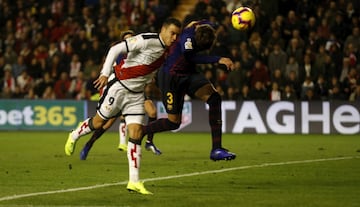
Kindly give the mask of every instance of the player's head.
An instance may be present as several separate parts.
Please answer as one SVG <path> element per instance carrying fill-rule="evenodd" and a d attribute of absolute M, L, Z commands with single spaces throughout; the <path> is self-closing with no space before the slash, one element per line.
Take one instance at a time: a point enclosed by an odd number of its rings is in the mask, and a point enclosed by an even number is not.
<path fill-rule="evenodd" d="M 171 18 L 167 18 L 163 23 L 162 28 L 161 26 L 160 36 L 161 38 L 164 42 L 166 46 L 169 46 L 176 40 L 180 33 L 182 25 L 180 21 L 178 19 L 170 17 Z"/>
<path fill-rule="evenodd" d="M 135 35 L 135 32 L 131 30 L 127 30 L 120 33 L 120 40 L 117 41 L 111 44 L 111 46 L 113 46 L 125 40 L 126 39 Z"/>
<path fill-rule="evenodd" d="M 126 39 L 135 35 L 135 32 L 131 30 L 127 30 L 122 32 L 121 32 L 120 36 L 120 40 L 122 41 Z"/>
<path fill-rule="evenodd" d="M 211 48 L 216 38 L 215 32 L 214 28 L 209 25 L 205 24 L 204 24 L 196 27 L 195 34 L 195 39 L 197 50 L 206 50 Z"/>

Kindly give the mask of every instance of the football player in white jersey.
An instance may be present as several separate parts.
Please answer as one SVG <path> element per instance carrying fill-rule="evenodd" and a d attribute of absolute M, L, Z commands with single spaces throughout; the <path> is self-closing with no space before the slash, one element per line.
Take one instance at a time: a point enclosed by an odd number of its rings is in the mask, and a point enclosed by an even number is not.
<path fill-rule="evenodd" d="M 97 112 L 94 116 L 85 120 L 74 130 L 69 135 L 65 147 L 65 154 L 69 156 L 73 154 L 76 143 L 80 137 L 84 136 L 97 129 L 103 127 L 107 120 L 117 116 L 121 113 L 125 118 L 128 128 L 129 137 L 127 154 L 129 165 L 129 181 L 127 187 L 128 190 L 138 192 L 142 194 L 153 194 L 145 188 L 139 177 L 139 172 L 141 160 L 141 149 L 142 127 L 144 123 L 145 114 L 144 105 L 144 96 L 143 92 L 145 84 L 151 81 L 156 71 L 164 62 L 166 50 L 179 36 L 181 29 L 181 22 L 174 18 L 167 18 L 164 22 L 159 33 L 143 33 L 129 38 L 122 42 L 111 47 L 105 59 L 99 78 L 94 82 L 97 89 L 106 86 L 98 103 Z M 115 73 L 112 74 L 113 68 L 113 64 L 118 56 L 122 54 L 127 54 L 127 57 L 119 64 L 115 66 Z"/>
<path fill-rule="evenodd" d="M 144 91 L 145 98 L 144 107 L 145 111 L 148 116 L 148 123 L 152 122 L 152 121 L 156 120 L 157 114 L 156 108 L 151 98 L 153 92 L 159 92 L 154 81 L 153 80 L 150 84 L 146 84 Z M 86 143 L 80 153 L 80 159 L 85 161 L 93 145 L 102 135 L 104 133 L 110 128 L 117 119 L 116 117 L 110 119 L 100 128 L 94 131 L 91 137 Z M 124 116 L 120 115 L 119 134 L 119 141 L 118 150 L 127 152 L 127 128 Z M 152 152 L 156 155 L 160 155 L 161 151 L 157 148 L 153 142 L 153 134 L 148 134 L 147 139 L 145 143 L 145 149 Z M 131 30 L 128 30 L 121 33 L 120 37 L 120 41 L 114 43 L 114 45 L 119 43 L 124 40 L 135 35 L 135 32 Z M 126 55 L 120 55 L 117 59 L 114 65 L 119 64 L 122 60 L 122 59 L 126 58 Z"/>

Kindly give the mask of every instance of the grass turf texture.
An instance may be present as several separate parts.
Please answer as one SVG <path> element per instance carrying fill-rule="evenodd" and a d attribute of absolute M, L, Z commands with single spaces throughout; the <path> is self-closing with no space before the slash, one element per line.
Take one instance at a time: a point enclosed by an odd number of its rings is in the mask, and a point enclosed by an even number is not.
<path fill-rule="evenodd" d="M 360 206 L 360 136 L 324 135 L 254 135 L 224 134 L 223 145 L 238 154 L 236 160 L 230 161 L 213 162 L 208 158 L 211 142 L 208 133 L 160 133 L 155 135 L 155 142 L 164 153 L 159 157 L 143 149 L 141 179 L 156 179 L 146 181 L 145 186 L 155 194 L 148 196 L 130 193 L 125 189 L 128 176 L 128 167 L 126 153 L 117 150 L 118 133 L 105 133 L 94 146 L 86 161 L 79 160 L 79 152 L 89 136 L 81 138 L 72 157 L 65 156 L 63 148 L 68 134 L 64 132 L 20 132 L 0 132 L 0 207 L 39 206 L 144 206 L 150 207 L 171 206 L 284 206 L 322 206 Z M 8 200 L 4 199 L 9 196 L 26 194 L 39 192 L 57 192 L 46 195 L 36 195 Z M 109 184 L 109 186 L 80 190 L 78 188 L 98 185 Z M 238 169 L 222 172 L 212 172 L 216 170 L 225 170 L 230 168 Z M 63 189 L 76 189 L 72 192 L 58 192 Z M 317 160 L 329 158 L 345 158 L 337 160 Z M 176 178 L 165 179 L 166 176 L 180 176 Z M 285 163 L 289 161 L 302 161 L 298 163 Z M 197 172 L 208 172 L 204 174 L 189 174 Z M 267 166 L 263 163 L 274 163 Z"/>

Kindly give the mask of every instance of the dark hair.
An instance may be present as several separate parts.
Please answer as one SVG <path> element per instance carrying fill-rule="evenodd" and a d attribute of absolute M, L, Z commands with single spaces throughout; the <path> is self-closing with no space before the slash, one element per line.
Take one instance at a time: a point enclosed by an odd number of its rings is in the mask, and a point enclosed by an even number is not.
<path fill-rule="evenodd" d="M 164 26 L 174 25 L 180 28 L 182 27 L 182 23 L 177 19 L 172 17 L 167 18 L 163 23 L 163 27 Z"/>
<path fill-rule="evenodd" d="M 215 31 L 210 25 L 208 25 L 204 24 L 206 25 L 201 25 L 196 28 L 195 33 L 195 39 L 196 45 L 198 50 L 206 50 L 211 48 L 216 38 Z"/>
<path fill-rule="evenodd" d="M 135 35 L 135 32 L 131 30 L 128 30 L 121 32 L 120 37 L 120 41 L 123 41 L 125 36 L 128 35 Z"/>

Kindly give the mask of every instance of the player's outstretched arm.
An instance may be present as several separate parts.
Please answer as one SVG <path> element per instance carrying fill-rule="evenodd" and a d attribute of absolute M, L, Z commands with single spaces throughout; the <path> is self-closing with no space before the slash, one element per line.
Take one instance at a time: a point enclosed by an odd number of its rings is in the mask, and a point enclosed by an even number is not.
<path fill-rule="evenodd" d="M 222 57 L 221 57 L 218 62 L 220 64 L 222 64 L 226 66 L 228 70 L 233 70 L 234 66 L 234 65 L 231 59 L 230 58 Z"/>

